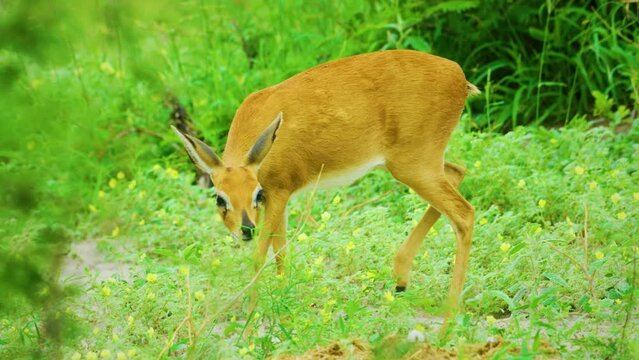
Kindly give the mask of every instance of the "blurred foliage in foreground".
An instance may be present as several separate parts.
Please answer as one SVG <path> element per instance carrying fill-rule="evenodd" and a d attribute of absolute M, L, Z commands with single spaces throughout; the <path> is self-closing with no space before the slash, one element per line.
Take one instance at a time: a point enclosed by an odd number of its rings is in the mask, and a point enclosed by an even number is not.
<path fill-rule="evenodd" d="M 169 110 L 162 105 L 168 93 L 176 94 L 186 106 L 206 138 L 220 148 L 235 109 L 246 95 L 324 61 L 379 49 L 410 48 L 442 55 L 461 63 L 469 79 L 484 89 L 484 97 L 470 105 L 473 116 L 463 123 L 464 130 L 508 130 L 524 124 L 564 124 L 580 114 L 596 116 L 597 121 L 627 128 L 636 114 L 638 73 L 637 4 L 601 1 L 351 1 L 113 1 L 94 2 L 29 0 L 0 3 L 0 90 L 0 189 L 0 294 L 0 312 L 28 320 L 38 337 L 36 342 L 23 341 L 29 351 L 55 351 L 60 340 L 72 338 L 73 329 L 67 326 L 59 304 L 72 291 L 56 283 L 62 254 L 68 252 L 68 242 L 91 234 L 83 222 L 88 203 L 95 202 L 100 186 L 120 171 L 130 176 L 176 152 L 177 147 L 166 126 Z"/>

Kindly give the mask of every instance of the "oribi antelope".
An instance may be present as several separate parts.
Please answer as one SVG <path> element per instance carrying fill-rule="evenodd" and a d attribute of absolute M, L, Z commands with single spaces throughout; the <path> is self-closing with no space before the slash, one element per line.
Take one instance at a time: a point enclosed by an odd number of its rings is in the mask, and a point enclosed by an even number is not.
<path fill-rule="evenodd" d="M 456 233 L 456 253 L 447 309 L 456 308 L 463 287 L 473 232 L 474 208 L 457 190 L 464 175 L 463 167 L 444 161 L 444 152 L 452 132 L 457 125 L 467 97 L 478 94 L 479 90 L 467 81 L 459 65 L 447 59 L 415 51 L 395 50 L 352 56 L 313 67 L 278 84 L 253 93 L 244 100 L 233 119 L 222 159 L 204 142 L 176 130 L 193 162 L 210 175 L 217 194 L 217 207 L 226 227 L 242 240 L 251 240 L 263 207 L 262 229 L 259 234 L 255 254 L 255 269 L 260 269 L 271 245 L 276 255 L 278 273 L 282 273 L 286 239 L 287 203 L 292 196 L 314 186 L 317 181 L 320 188 L 348 184 L 375 168 L 385 168 L 398 180 L 411 188 L 431 205 L 394 257 L 394 275 L 396 279 L 396 291 L 404 291 L 409 281 L 409 270 L 417 250 L 434 222 L 443 214 L 449 219 Z"/>

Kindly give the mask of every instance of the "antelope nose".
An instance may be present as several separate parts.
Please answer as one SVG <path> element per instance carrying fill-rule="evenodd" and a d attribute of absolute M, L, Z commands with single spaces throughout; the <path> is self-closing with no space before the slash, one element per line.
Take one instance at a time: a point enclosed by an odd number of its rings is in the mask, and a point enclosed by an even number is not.
<path fill-rule="evenodd" d="M 251 221 L 248 216 L 246 212 L 243 212 L 242 215 L 242 227 L 241 225 L 242 238 L 244 241 L 248 241 L 252 240 L 255 229 L 255 226 Z"/>

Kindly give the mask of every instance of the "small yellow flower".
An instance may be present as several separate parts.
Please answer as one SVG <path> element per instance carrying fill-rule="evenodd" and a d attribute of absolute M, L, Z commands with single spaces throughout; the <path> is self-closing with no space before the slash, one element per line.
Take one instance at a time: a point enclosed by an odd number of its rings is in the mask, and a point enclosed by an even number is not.
<path fill-rule="evenodd" d="M 254 343 L 253 345 L 252 343 L 250 346 L 249 344 L 249 348 L 248 346 L 249 351 L 254 351 L 255 347 Z"/>
<path fill-rule="evenodd" d="M 219 267 L 217 266 L 221 265 L 221 262 L 219 258 L 217 258 L 212 261 L 212 266 L 215 267 Z"/>
<path fill-rule="evenodd" d="M 118 180 L 122 180 L 125 179 L 126 176 L 124 172 L 120 171 L 119 171 L 116 176 Z"/>
<path fill-rule="evenodd" d="M 117 351 L 116 359 L 119 360 L 126 360 L 127 358 L 126 354 L 123 352 L 119 351 L 118 353 Z"/>
<path fill-rule="evenodd" d="M 90 204 L 88 208 L 89 208 L 90 212 L 94 213 L 97 212 L 97 209 L 95 205 L 91 204 Z"/>
<path fill-rule="evenodd" d="M 177 179 L 179 175 L 178 171 L 170 167 L 166 169 L 166 172 L 169 177 L 173 179 Z"/>
<path fill-rule="evenodd" d="M 137 350 L 133 349 L 131 349 L 127 351 L 127 354 L 129 358 L 135 357 L 137 354 Z"/>
<path fill-rule="evenodd" d="M 180 273 L 183 275 L 189 275 L 189 268 L 186 266 L 181 266 L 180 269 Z"/>
<path fill-rule="evenodd" d="M 362 229 L 360 228 L 356 228 L 352 231 L 352 235 L 355 236 L 356 236 L 361 233 Z"/>
<path fill-rule="evenodd" d="M 327 212 L 323 212 L 321 215 L 321 220 L 325 222 L 326 222 L 331 218 L 331 214 Z"/>
<path fill-rule="evenodd" d="M 425 328 L 420 324 L 416 324 L 415 326 L 415 330 L 422 332 L 425 332 Z"/>
<path fill-rule="evenodd" d="M 352 241 L 347 244 L 345 249 L 347 254 L 350 253 L 351 250 L 355 248 L 355 246 L 353 242 Z"/>
<path fill-rule="evenodd" d="M 79 352 L 73 352 L 75 353 L 71 356 L 71 360 L 80 360 L 82 356 Z"/>
<path fill-rule="evenodd" d="M 617 203 L 621 200 L 621 196 L 617 193 L 614 193 L 610 198 L 612 202 L 616 204 Z"/>
<path fill-rule="evenodd" d="M 138 195 L 138 199 L 143 199 L 146 195 L 146 191 L 143 190 L 139 192 Z"/>
<path fill-rule="evenodd" d="M 98 196 L 100 199 L 104 199 L 106 197 L 106 193 L 104 191 L 100 190 L 99 192 L 98 190 Z"/>
<path fill-rule="evenodd" d="M 147 331 L 147 335 L 150 337 L 153 337 L 155 335 L 155 331 L 153 327 L 149 327 Z"/>
<path fill-rule="evenodd" d="M 307 234 L 303 233 L 302 233 L 298 235 L 297 238 L 300 241 L 305 241 L 309 239 L 307 238 L 309 238 Z"/>
<path fill-rule="evenodd" d="M 488 220 L 485 218 L 481 218 L 479 222 L 480 225 L 484 225 L 488 223 Z"/>
<path fill-rule="evenodd" d="M 385 292 L 384 297 L 388 302 L 392 302 L 396 299 L 390 291 L 386 291 L 388 292 Z"/>
<path fill-rule="evenodd" d="M 635 192 L 634 194 L 633 192 L 633 199 L 635 200 L 639 200 L 639 192 Z"/>
<path fill-rule="evenodd" d="M 112 231 L 111 235 L 114 237 L 117 237 L 118 236 L 120 232 L 120 229 L 117 225 Z"/>
<path fill-rule="evenodd" d="M 511 244 L 507 243 L 502 243 L 500 246 L 500 250 L 504 252 L 508 252 L 510 249 L 511 248 Z"/>
<path fill-rule="evenodd" d="M 88 352 L 87 352 L 86 356 L 85 356 L 87 360 L 96 360 L 98 359 L 98 355 L 94 352 L 90 351 Z"/>
<path fill-rule="evenodd" d="M 619 175 L 620 171 L 621 170 L 615 169 L 611 171 L 610 174 L 613 178 L 615 178 Z"/>
<path fill-rule="evenodd" d="M 524 188 L 526 185 L 526 181 L 522 179 L 520 179 L 517 184 L 517 187 L 520 188 Z"/>
<path fill-rule="evenodd" d="M 500 242 L 501 241 L 505 238 L 500 234 L 497 234 L 497 238 Z"/>
<path fill-rule="evenodd" d="M 146 220 L 142 219 L 138 222 L 138 225 L 142 226 L 145 225 L 145 221 Z"/>
<path fill-rule="evenodd" d="M 486 316 L 486 321 L 489 325 L 493 325 L 496 321 L 495 317 L 491 315 L 487 315 L 489 316 Z"/>
<path fill-rule="evenodd" d="M 118 183 L 118 181 L 114 178 L 113 178 L 109 180 L 108 185 L 109 187 L 113 189 L 117 187 Z"/>
<path fill-rule="evenodd" d="M 156 164 L 152 167 L 153 171 L 158 172 L 162 170 L 162 166 L 158 165 L 160 164 Z"/>
<path fill-rule="evenodd" d="M 157 274 L 153 273 L 149 273 L 148 275 L 147 273 L 146 280 L 147 282 L 152 283 L 156 282 L 158 278 Z"/>
<path fill-rule="evenodd" d="M 103 286 L 101 290 L 103 295 L 106 297 L 110 296 L 111 295 L 111 291 L 109 287 L 107 286 Z"/>
<path fill-rule="evenodd" d="M 332 203 L 334 205 L 338 205 L 341 201 L 341 197 L 338 195 L 337 195 L 333 198 Z"/>
<path fill-rule="evenodd" d="M 558 141 L 556 139 L 552 138 L 550 141 L 551 144 L 557 144 Z"/>
<path fill-rule="evenodd" d="M 621 304 L 622 302 L 622 300 L 620 299 L 615 299 L 615 303 L 617 304 Z"/>
<path fill-rule="evenodd" d="M 127 186 L 129 190 L 131 190 L 135 188 L 137 184 L 136 180 L 133 180 L 129 182 L 128 186 Z"/>
<path fill-rule="evenodd" d="M 108 359 L 112 356 L 110 351 L 106 349 L 105 349 L 100 352 L 100 357 L 104 359 Z"/>
<path fill-rule="evenodd" d="M 324 260 L 324 257 L 322 256 L 320 256 L 316 258 L 314 262 L 316 266 L 317 265 L 318 266 L 322 264 Z"/>
<path fill-rule="evenodd" d="M 204 292 L 200 291 L 196 291 L 198 292 L 195 292 L 194 296 L 197 301 L 201 301 L 205 299 L 205 295 Z"/>
<path fill-rule="evenodd" d="M 248 354 L 249 351 L 247 347 L 244 347 L 240 348 L 238 352 L 239 352 L 239 354 L 243 356 L 247 354 Z"/>
<path fill-rule="evenodd" d="M 593 181 L 589 183 L 589 189 L 592 190 L 596 189 L 598 185 L 599 184 L 595 181 Z"/>
<path fill-rule="evenodd" d="M 100 64 L 100 68 L 104 73 L 109 74 L 109 75 L 114 73 L 115 71 L 113 67 L 110 63 L 106 62 L 104 62 Z"/>
<path fill-rule="evenodd" d="M 576 166 L 574 169 L 574 172 L 578 175 L 583 175 L 585 171 L 585 169 L 584 168 L 580 166 Z"/>
<path fill-rule="evenodd" d="M 622 211 L 617 214 L 617 218 L 620 220 L 622 220 L 626 219 L 626 213 Z"/>
<path fill-rule="evenodd" d="M 261 315 L 259 312 L 255 312 L 254 317 L 253 315 L 254 319 L 259 319 Z"/>
<path fill-rule="evenodd" d="M 596 251 L 595 254 L 596 259 L 600 260 L 604 258 L 604 254 L 600 251 Z"/>
<path fill-rule="evenodd" d="M 541 198 L 538 202 L 538 206 L 543 209 L 546 205 L 547 204 L 546 200 L 542 199 Z"/>
<path fill-rule="evenodd" d="M 321 231 L 325 229 L 326 228 L 326 224 L 322 223 L 321 223 L 319 227 L 316 229 L 319 231 Z"/>
<path fill-rule="evenodd" d="M 480 168 L 481 166 L 481 161 L 477 160 L 474 164 L 475 169 L 476 168 Z"/>

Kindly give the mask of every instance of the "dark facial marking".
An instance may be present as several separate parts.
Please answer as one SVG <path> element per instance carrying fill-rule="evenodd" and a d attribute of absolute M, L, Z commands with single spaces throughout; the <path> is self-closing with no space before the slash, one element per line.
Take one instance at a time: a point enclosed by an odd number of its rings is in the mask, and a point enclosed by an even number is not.
<path fill-rule="evenodd" d="M 250 220 L 246 211 L 242 211 L 242 227 L 241 225 L 242 239 L 245 241 L 250 241 L 253 237 L 254 232 L 255 230 L 255 226 Z"/>

